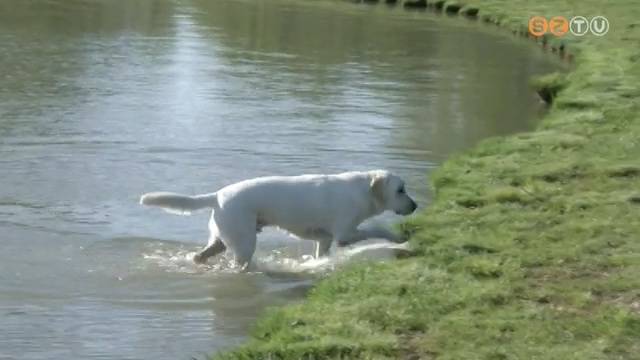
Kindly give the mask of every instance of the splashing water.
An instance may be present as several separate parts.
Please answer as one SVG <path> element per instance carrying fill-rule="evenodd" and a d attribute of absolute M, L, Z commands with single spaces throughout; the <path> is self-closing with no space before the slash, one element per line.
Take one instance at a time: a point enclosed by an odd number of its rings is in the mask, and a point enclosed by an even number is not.
<path fill-rule="evenodd" d="M 262 273 L 269 275 L 281 277 L 294 277 L 308 275 L 322 275 L 352 261 L 361 260 L 387 260 L 395 257 L 399 254 L 411 251 L 407 244 L 397 244 L 386 242 L 371 242 L 345 248 L 337 248 L 331 255 L 317 259 L 308 254 L 293 256 L 288 252 L 277 249 L 257 252 L 249 268 L 249 272 Z M 197 264 L 192 260 L 197 251 L 180 246 L 179 249 L 163 247 L 161 243 L 161 248 L 156 248 L 151 251 L 141 254 L 147 263 L 142 266 L 152 264 L 166 271 L 197 274 L 208 273 L 235 273 L 244 271 L 232 261 L 232 255 L 228 253 L 213 258 L 206 264 Z"/>

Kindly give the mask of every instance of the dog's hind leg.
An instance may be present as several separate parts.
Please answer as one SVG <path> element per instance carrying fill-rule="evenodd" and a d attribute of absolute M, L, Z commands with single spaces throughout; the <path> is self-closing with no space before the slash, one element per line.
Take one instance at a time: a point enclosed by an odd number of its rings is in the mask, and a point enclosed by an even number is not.
<path fill-rule="evenodd" d="M 326 255 L 329 251 L 332 243 L 330 238 L 327 242 L 327 240 L 322 240 L 316 241 L 315 252 L 315 258 L 317 259 L 321 257 Z"/>
<path fill-rule="evenodd" d="M 194 256 L 194 262 L 201 264 L 205 263 L 209 257 L 214 256 L 226 250 L 226 246 L 224 244 L 220 239 L 216 237 L 213 242 L 210 242 L 204 249 Z"/>
<path fill-rule="evenodd" d="M 227 248 L 233 253 L 235 264 L 242 269 L 246 269 L 250 263 L 256 247 L 257 236 L 256 232 L 259 227 L 257 216 L 243 207 L 233 206 L 229 206 L 222 211 L 214 211 L 210 223 L 210 230 L 212 235 L 215 233 L 222 241 Z"/>
<path fill-rule="evenodd" d="M 234 259 L 237 266 L 246 271 L 250 265 L 256 246 L 256 235 L 255 231 L 249 231 L 245 232 L 230 235 L 225 238 L 234 254 Z"/>
<path fill-rule="evenodd" d="M 195 263 L 201 264 L 206 263 L 207 259 L 220 253 L 226 250 L 226 246 L 222 241 L 219 234 L 220 234 L 216 224 L 214 216 L 215 212 L 213 210 L 211 216 L 209 223 L 209 240 L 207 245 L 200 252 L 195 255 L 193 259 Z"/>

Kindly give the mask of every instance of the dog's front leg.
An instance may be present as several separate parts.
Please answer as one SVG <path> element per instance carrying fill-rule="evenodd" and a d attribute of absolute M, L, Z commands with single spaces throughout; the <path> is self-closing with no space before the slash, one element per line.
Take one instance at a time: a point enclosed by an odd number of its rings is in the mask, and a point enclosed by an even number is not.
<path fill-rule="evenodd" d="M 336 236 L 334 240 L 337 245 L 337 246 L 342 247 L 350 245 L 363 240 L 367 238 L 361 232 L 357 230 L 356 231 L 349 233 L 344 233 Z"/>

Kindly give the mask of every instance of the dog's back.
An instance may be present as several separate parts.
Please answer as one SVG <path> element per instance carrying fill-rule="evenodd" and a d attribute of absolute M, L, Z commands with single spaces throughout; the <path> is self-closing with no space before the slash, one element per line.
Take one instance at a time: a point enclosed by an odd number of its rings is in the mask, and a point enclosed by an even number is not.
<path fill-rule="evenodd" d="M 244 181 L 230 185 L 217 191 L 219 207 L 225 211 L 250 212 L 256 214 L 258 222 L 266 226 L 271 225 L 279 227 L 301 236 L 310 229 L 314 231 L 330 231 L 341 212 L 356 213 L 366 213 L 368 209 L 369 173 L 352 172 L 332 175 L 311 175 L 262 177 Z M 365 218 L 370 214 L 363 214 Z"/>

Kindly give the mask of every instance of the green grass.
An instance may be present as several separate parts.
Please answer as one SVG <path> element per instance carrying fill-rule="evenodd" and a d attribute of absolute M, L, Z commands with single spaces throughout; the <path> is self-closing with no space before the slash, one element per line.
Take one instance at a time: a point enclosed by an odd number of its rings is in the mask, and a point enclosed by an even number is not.
<path fill-rule="evenodd" d="M 553 107 L 535 132 L 485 141 L 478 146 L 447 161 L 431 178 L 436 197 L 428 209 L 402 225 L 417 253 L 413 257 L 386 263 L 363 263 L 350 266 L 320 282 L 303 303 L 270 311 L 258 322 L 248 343 L 230 352 L 216 355 L 219 359 L 336 358 L 514 359 L 640 359 L 640 6 L 636 0 L 586 1 L 469 0 L 464 8 L 478 8 L 478 18 L 521 33 L 531 15 L 605 15 L 611 22 L 611 31 L 603 37 L 548 39 L 549 46 L 564 45 L 574 56 L 575 68 L 567 76 L 538 79 L 536 87 L 554 87 Z"/>

